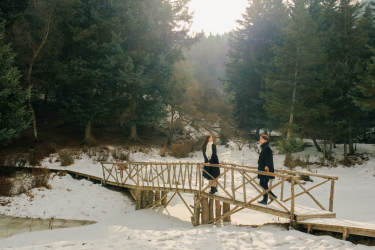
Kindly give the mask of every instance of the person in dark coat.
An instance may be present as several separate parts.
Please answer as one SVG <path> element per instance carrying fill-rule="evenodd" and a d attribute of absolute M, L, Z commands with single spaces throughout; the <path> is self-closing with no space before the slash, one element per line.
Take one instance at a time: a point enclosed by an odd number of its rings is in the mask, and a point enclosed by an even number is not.
<path fill-rule="evenodd" d="M 219 164 L 219 160 L 217 154 L 216 146 L 214 142 L 214 137 L 211 135 L 205 138 L 202 148 L 202 151 L 205 163 L 215 164 Z M 217 192 L 217 182 L 216 178 L 220 175 L 220 168 L 218 167 L 204 165 L 203 177 L 209 180 L 209 184 L 211 188 L 210 194 L 213 194 Z"/>
<path fill-rule="evenodd" d="M 260 135 L 259 141 L 261 145 L 261 152 L 259 156 L 258 163 L 258 170 L 261 171 L 274 173 L 273 154 L 271 149 L 269 146 L 269 136 L 265 134 L 261 134 L 263 135 Z M 262 175 L 258 174 L 258 178 L 260 179 L 260 185 L 264 190 L 268 190 L 268 183 L 270 179 L 274 179 L 275 177 L 274 176 L 270 176 Z M 257 201 L 261 204 L 267 205 L 268 198 L 268 194 L 264 194 L 263 199 L 262 201 Z M 271 200 L 272 199 L 276 199 L 278 197 L 271 191 L 269 192 Z"/>

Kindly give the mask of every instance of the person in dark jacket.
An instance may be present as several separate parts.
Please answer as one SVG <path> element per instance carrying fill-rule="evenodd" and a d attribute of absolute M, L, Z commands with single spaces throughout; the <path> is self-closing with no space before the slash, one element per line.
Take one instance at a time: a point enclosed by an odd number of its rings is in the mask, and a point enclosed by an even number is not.
<path fill-rule="evenodd" d="M 273 154 L 271 149 L 269 146 L 269 137 L 267 134 L 264 134 L 260 135 L 259 141 L 261 145 L 261 152 L 259 156 L 258 163 L 258 170 L 261 171 L 274 173 L 273 157 Z M 258 174 L 258 178 L 260 179 L 260 184 L 264 190 L 268 190 L 268 183 L 270 179 L 274 179 L 275 177 L 274 176 L 270 176 L 262 175 Z M 264 194 L 263 199 L 262 201 L 258 201 L 258 203 L 262 204 L 267 205 L 268 198 L 268 194 Z M 276 199 L 278 197 L 271 191 L 269 192 L 271 200 L 272 199 Z"/>
<path fill-rule="evenodd" d="M 219 164 L 219 160 L 217 154 L 216 146 L 214 142 L 214 137 L 211 135 L 205 138 L 202 148 L 202 151 L 205 163 L 215 164 Z M 218 167 L 204 165 L 203 177 L 209 180 L 209 184 L 211 188 L 210 194 L 213 194 L 217 192 L 217 182 L 216 178 L 220 175 L 220 168 Z"/>

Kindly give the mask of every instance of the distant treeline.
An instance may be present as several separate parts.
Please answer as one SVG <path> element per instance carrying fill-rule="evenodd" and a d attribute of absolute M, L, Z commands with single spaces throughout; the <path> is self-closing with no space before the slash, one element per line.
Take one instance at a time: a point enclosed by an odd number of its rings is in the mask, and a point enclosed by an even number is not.
<path fill-rule="evenodd" d="M 239 127 L 246 130 L 257 130 L 262 129 L 282 131 L 287 144 L 293 144 L 296 138 L 310 138 L 323 140 L 327 143 L 345 143 L 347 153 L 354 153 L 353 142 L 375 126 L 375 34 L 374 5 L 357 3 L 349 0 L 254 0 L 249 2 L 249 6 L 240 24 L 240 28 L 235 31 L 230 40 L 229 62 L 227 64 L 227 85 L 234 103 L 234 114 Z"/>

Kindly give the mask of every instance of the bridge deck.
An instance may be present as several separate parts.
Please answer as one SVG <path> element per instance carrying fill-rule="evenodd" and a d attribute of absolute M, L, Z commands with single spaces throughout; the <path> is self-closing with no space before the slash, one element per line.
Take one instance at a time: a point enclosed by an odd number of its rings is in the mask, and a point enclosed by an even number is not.
<path fill-rule="evenodd" d="M 371 224 L 335 218 L 336 219 L 311 219 L 304 221 L 299 222 L 298 225 L 306 229 L 309 233 L 315 230 L 326 231 L 331 232 L 342 233 L 342 237 L 345 241 L 349 235 L 357 235 L 375 238 L 375 225 Z"/>

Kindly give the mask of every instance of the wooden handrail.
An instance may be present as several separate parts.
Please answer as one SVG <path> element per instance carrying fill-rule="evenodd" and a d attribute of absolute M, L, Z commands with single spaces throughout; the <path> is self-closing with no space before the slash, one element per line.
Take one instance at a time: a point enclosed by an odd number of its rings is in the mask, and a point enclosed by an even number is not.
<path fill-rule="evenodd" d="M 296 174 L 300 175 L 311 176 L 328 179 L 334 180 L 338 180 L 338 176 L 331 176 L 307 172 L 298 171 L 282 169 L 275 169 L 274 173 L 258 171 L 257 167 L 251 166 L 244 166 L 236 164 L 229 163 L 213 164 L 198 162 L 123 162 L 122 164 L 145 165 L 151 165 L 149 164 L 158 165 L 166 165 L 164 166 L 173 165 L 179 166 L 184 165 L 194 165 L 201 164 L 203 165 L 224 168 L 244 169 L 249 170 L 253 173 L 258 173 L 262 175 L 273 176 L 275 177 L 294 178 Z M 102 162 L 102 164 L 120 164 L 122 163 L 116 162 Z"/>
<path fill-rule="evenodd" d="M 211 175 L 202 167 L 207 166 L 218 167 L 223 170 L 220 175 L 217 183 L 219 188 L 225 193 L 222 199 L 230 199 L 233 204 L 240 204 L 249 202 L 247 195 L 252 193 L 246 191 L 246 185 L 251 185 L 258 193 L 262 193 L 258 183 L 250 179 L 255 179 L 257 175 L 263 175 L 280 179 L 281 189 L 281 201 L 285 202 L 290 200 L 291 204 L 290 212 L 286 208 L 284 204 L 276 200 L 276 203 L 286 210 L 291 219 L 295 218 L 295 199 L 301 195 L 306 194 L 318 205 L 320 209 L 326 210 L 321 204 L 309 191 L 331 180 L 331 186 L 329 202 L 329 211 L 333 212 L 334 182 L 339 177 L 318 174 L 307 172 L 287 170 L 276 170 L 272 173 L 270 172 L 260 171 L 255 167 L 228 163 L 214 164 L 199 162 L 130 162 L 101 162 L 103 173 L 104 181 L 110 181 L 111 177 L 116 182 L 121 182 L 122 185 L 135 186 L 135 188 L 148 190 L 152 189 L 163 190 L 169 190 L 173 192 L 186 192 L 195 193 L 200 197 L 211 185 L 205 184 L 201 176 L 204 171 L 206 175 Z M 323 182 L 308 188 L 303 187 L 300 181 L 302 176 L 310 176 L 322 178 Z M 287 181 L 291 183 L 291 196 L 283 201 L 284 195 L 284 183 Z M 242 183 L 236 184 L 234 178 L 241 178 Z M 127 176 L 123 180 L 123 172 L 120 173 L 120 180 L 117 171 L 123 171 Z M 296 184 L 304 191 L 296 193 Z M 240 196 L 236 195 L 237 190 L 242 190 L 243 192 Z M 275 185 L 271 185 L 267 193 L 273 189 Z M 250 196 L 250 200 L 255 198 Z M 226 184 L 229 180 L 229 185 Z"/>

